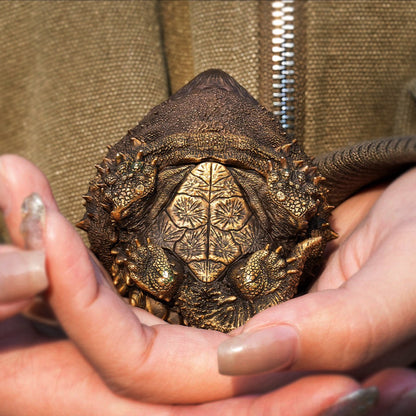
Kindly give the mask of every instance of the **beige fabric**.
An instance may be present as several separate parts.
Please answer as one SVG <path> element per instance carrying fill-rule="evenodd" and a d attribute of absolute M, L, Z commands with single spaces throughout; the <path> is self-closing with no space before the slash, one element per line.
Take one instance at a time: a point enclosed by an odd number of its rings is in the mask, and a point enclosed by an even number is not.
<path fill-rule="evenodd" d="M 227 72 L 238 80 L 255 98 L 259 97 L 260 70 L 259 5 L 259 1 L 210 1 L 180 0 L 162 2 L 162 13 L 164 25 L 164 42 L 173 91 L 175 91 L 199 73 L 209 68 L 219 68 Z"/>
<path fill-rule="evenodd" d="M 181 0 L 173 0 L 171 1 L 165 1 L 161 2 L 161 14 L 163 25 L 163 34 L 164 48 L 169 75 L 171 92 L 175 92 L 189 81 L 195 76 L 193 53 L 193 47 L 189 6 L 189 1 Z"/>
<path fill-rule="evenodd" d="M 119 140 L 129 128 L 133 127 L 149 109 L 167 97 L 167 82 L 162 51 L 156 1 L 133 2 L 129 1 L 1 1 L 0 6 L 0 31 L 2 38 L 0 45 L 0 76 L 1 108 L 0 153 L 11 152 L 20 154 L 30 159 L 45 172 L 50 181 L 57 201 L 63 213 L 73 222 L 81 218 L 83 211 L 81 194 L 86 192 L 89 180 L 95 173 L 94 164 L 102 160 L 106 144 Z"/>
<path fill-rule="evenodd" d="M 303 71 L 299 71 L 298 108 L 300 115 L 296 129 L 297 136 L 303 138 L 307 151 L 313 154 L 325 152 L 348 143 L 362 141 L 392 135 L 395 131 L 396 112 L 401 93 L 406 84 L 416 77 L 416 1 L 412 0 L 383 1 L 379 0 L 330 0 L 298 2 L 298 13 L 295 25 L 298 29 L 296 40 L 300 49 L 298 56 Z"/>
<path fill-rule="evenodd" d="M 394 135 L 403 136 L 415 134 L 416 130 L 416 79 L 412 79 L 404 88 L 399 97 L 396 113 L 394 129 Z"/>
<path fill-rule="evenodd" d="M 86 191 L 89 179 L 94 175 L 94 164 L 103 158 L 106 144 L 115 142 L 151 108 L 168 96 L 170 86 L 175 91 L 196 74 L 210 67 L 221 68 L 230 73 L 269 109 L 272 103 L 271 54 L 271 2 L 258 0 L 242 1 L 152 0 L 126 1 L 4 1 L 0 2 L 0 120 L 0 153 L 13 152 L 29 158 L 43 170 L 49 179 L 61 210 L 73 223 L 80 218 L 83 210 L 80 195 Z M 307 150 L 314 155 L 345 144 L 398 133 L 416 133 L 414 87 L 412 80 L 416 78 L 416 0 L 339 0 L 313 1 L 297 0 L 295 22 L 297 85 L 297 138 L 304 142 Z"/>

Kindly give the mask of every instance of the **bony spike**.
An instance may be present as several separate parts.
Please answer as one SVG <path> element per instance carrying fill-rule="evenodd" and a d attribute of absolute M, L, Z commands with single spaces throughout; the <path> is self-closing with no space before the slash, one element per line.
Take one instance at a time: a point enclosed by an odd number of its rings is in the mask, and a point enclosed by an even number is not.
<path fill-rule="evenodd" d="M 121 163 L 121 162 L 126 160 L 126 155 L 124 153 L 120 152 L 118 154 L 117 152 L 115 159 L 117 164 Z"/>
<path fill-rule="evenodd" d="M 97 164 L 96 166 L 95 164 L 95 168 L 98 169 L 96 170 L 102 174 L 106 173 L 107 171 L 108 170 L 102 167 L 102 166 Z"/>
<path fill-rule="evenodd" d="M 287 143 L 289 144 L 286 144 L 282 146 L 281 145 L 281 149 L 285 152 L 284 153 L 288 155 L 289 153 L 290 148 L 292 147 L 292 143 Z"/>
<path fill-rule="evenodd" d="M 315 177 L 314 177 L 313 181 L 314 185 L 318 185 L 321 182 L 326 180 L 326 178 L 322 176 L 317 176 Z"/>
<path fill-rule="evenodd" d="M 108 204 L 104 202 L 100 202 L 99 205 L 105 210 L 109 212 L 111 212 L 111 206 Z"/>
<path fill-rule="evenodd" d="M 338 238 L 339 236 L 337 233 L 331 230 L 330 235 L 331 238 L 334 239 Z"/>
<path fill-rule="evenodd" d="M 130 140 L 134 143 L 132 144 L 136 147 L 137 146 L 142 146 L 143 144 L 144 143 L 135 137 L 131 137 Z"/>
<path fill-rule="evenodd" d="M 88 231 L 89 229 L 89 223 L 88 219 L 85 219 L 80 221 L 75 225 L 79 228 L 85 231 Z"/>
<path fill-rule="evenodd" d="M 282 251 L 283 248 L 284 247 L 280 246 L 275 249 L 275 253 L 278 254 Z"/>

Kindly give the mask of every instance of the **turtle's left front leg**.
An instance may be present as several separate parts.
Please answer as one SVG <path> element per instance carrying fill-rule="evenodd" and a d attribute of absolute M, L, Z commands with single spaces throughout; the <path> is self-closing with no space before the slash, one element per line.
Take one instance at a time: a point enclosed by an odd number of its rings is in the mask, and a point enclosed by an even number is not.
<path fill-rule="evenodd" d="M 252 302 L 257 312 L 269 306 L 291 299 L 296 294 L 298 286 L 306 261 L 321 254 L 324 246 L 322 237 L 313 237 L 304 240 L 296 245 L 287 258 L 283 256 L 281 247 L 274 251 L 270 251 L 267 247 L 252 254 L 245 263 L 234 269 L 231 276 L 236 287 L 243 297 Z"/>

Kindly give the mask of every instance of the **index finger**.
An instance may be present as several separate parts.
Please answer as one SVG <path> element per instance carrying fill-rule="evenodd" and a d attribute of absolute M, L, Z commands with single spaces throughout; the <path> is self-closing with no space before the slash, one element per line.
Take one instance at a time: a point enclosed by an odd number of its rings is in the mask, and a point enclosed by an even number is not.
<path fill-rule="evenodd" d="M 47 211 L 45 239 L 47 272 L 50 280 L 50 302 L 61 324 L 69 336 L 111 389 L 120 394 L 140 400 L 175 403 L 195 403 L 216 400 L 248 392 L 265 391 L 299 377 L 295 374 L 274 374 L 246 377 L 228 377 L 218 373 L 216 353 L 218 345 L 228 336 L 218 332 L 167 324 L 149 326 L 143 325 L 129 306 L 108 286 L 99 284 L 101 279 L 94 276 L 98 269 L 94 269 L 87 251 L 80 238 L 70 224 L 57 211 Z"/>
<path fill-rule="evenodd" d="M 414 347 L 416 312 L 414 305 L 416 294 L 416 282 L 414 278 L 416 259 L 414 255 L 416 222 L 414 215 L 416 211 L 416 199 L 414 191 L 416 184 L 416 170 L 404 175 L 388 188 L 374 206 L 371 213 L 332 256 L 323 273 L 322 281 L 327 282 L 336 279 L 344 284 L 334 289 L 321 285 L 320 290 L 292 300 L 264 311 L 254 317 L 240 330 L 242 334 L 231 339 L 221 346 L 219 352 L 219 363 L 224 374 L 245 374 L 274 369 L 354 371 L 383 360 L 383 364 L 407 365 L 416 358 Z M 245 361 L 246 367 L 237 364 Z"/>
<path fill-rule="evenodd" d="M 46 177 L 29 161 L 19 156 L 13 155 L 2 155 L 0 158 L 0 210 L 3 211 L 4 217 L 13 243 L 20 247 L 24 246 L 23 238 L 20 232 L 21 214 L 21 207 L 23 202 L 26 197 L 35 192 L 40 195 L 46 207 L 57 209 L 56 203 L 54 199 Z"/>

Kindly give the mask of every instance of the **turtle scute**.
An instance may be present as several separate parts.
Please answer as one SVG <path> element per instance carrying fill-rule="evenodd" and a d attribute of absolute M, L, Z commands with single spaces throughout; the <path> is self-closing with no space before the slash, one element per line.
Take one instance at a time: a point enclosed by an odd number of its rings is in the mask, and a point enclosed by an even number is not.
<path fill-rule="evenodd" d="M 288 139 L 276 119 L 230 76 L 219 70 L 210 70 L 201 74 L 166 101 L 155 108 L 119 142 L 109 148 L 107 156 L 97 168 L 97 172 L 84 196 L 86 212 L 78 226 L 87 231 L 92 250 L 110 273 L 120 294 L 128 298 L 131 304 L 142 308 L 170 322 L 227 332 L 243 324 L 254 314 L 295 296 L 301 282 L 304 287 L 317 265 L 327 242 L 335 236 L 327 223 L 332 207 L 327 204 L 324 181 L 296 140 Z"/>

